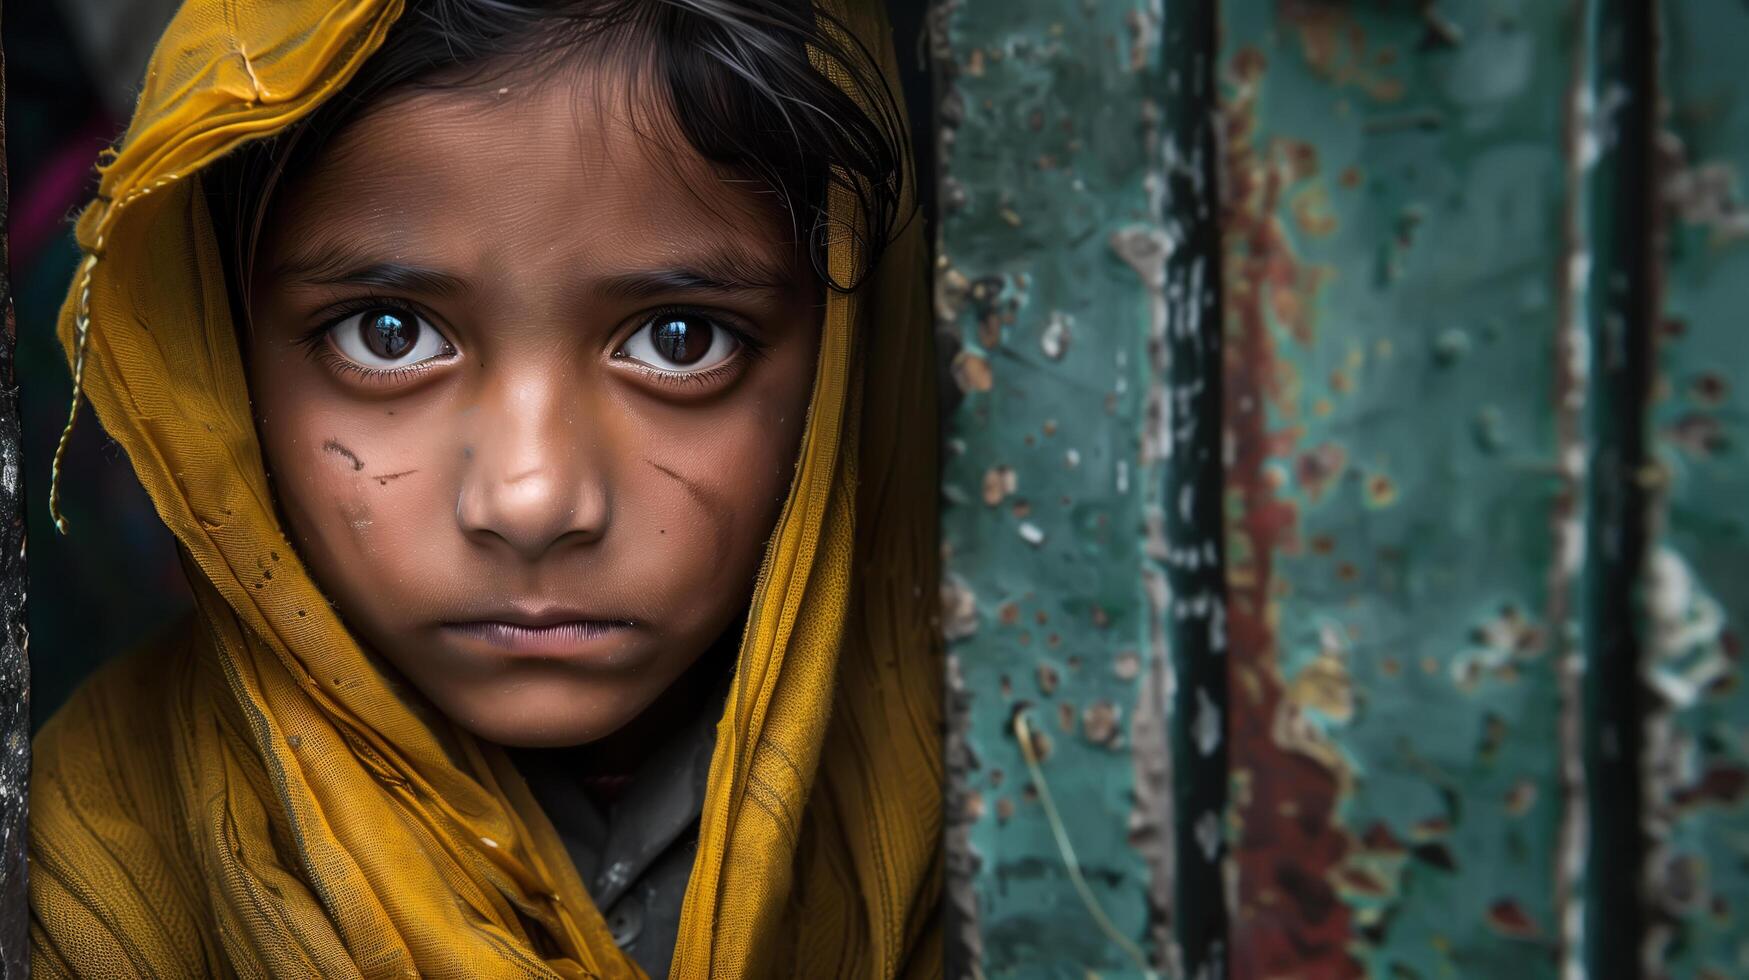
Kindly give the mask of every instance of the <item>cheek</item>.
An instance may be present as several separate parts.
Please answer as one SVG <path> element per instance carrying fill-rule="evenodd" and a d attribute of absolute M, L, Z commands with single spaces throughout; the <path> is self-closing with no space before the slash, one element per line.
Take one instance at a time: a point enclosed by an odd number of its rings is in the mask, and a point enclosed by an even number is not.
<path fill-rule="evenodd" d="M 447 513 L 432 462 L 438 450 L 423 434 L 434 430 L 400 407 L 392 408 L 320 394 L 326 387 L 319 379 L 258 376 L 256 404 L 263 450 L 287 530 L 324 591 L 345 609 L 368 614 L 379 596 L 401 594 L 420 585 L 408 575 L 436 559 L 432 520 Z"/>
<path fill-rule="evenodd" d="M 616 522 L 623 533 L 633 523 L 644 525 L 638 536 L 653 542 L 660 553 L 675 591 L 712 599 L 700 605 L 740 608 L 792 484 L 812 378 L 812 360 L 795 365 L 762 364 L 725 403 L 705 409 L 677 406 L 639 412 L 626 444 L 639 448 L 620 473 L 636 475 L 616 492 Z M 628 511 L 642 513 L 643 519 L 631 521 Z"/>

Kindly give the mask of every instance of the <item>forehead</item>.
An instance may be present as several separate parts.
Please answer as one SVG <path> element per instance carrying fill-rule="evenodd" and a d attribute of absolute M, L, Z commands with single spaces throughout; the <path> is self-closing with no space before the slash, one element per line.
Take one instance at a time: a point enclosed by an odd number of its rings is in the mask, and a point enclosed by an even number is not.
<path fill-rule="evenodd" d="M 556 68 L 541 76 L 519 72 L 467 87 L 414 89 L 391 95 L 350 124 L 277 202 L 269 239 L 288 236 L 304 247 L 332 235 L 372 239 L 394 251 L 440 249 L 454 259 L 502 260 L 566 253 L 575 261 L 596 253 L 621 259 L 669 260 L 703 237 L 754 253 L 789 256 L 798 233 L 771 195 L 710 165 L 689 145 L 674 123 L 659 90 L 606 62 Z"/>

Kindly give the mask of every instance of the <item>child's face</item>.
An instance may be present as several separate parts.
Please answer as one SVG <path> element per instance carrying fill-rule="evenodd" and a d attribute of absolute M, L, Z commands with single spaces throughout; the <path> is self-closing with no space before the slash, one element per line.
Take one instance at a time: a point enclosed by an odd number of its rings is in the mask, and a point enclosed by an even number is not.
<path fill-rule="evenodd" d="M 566 745 L 598 739 L 631 720 L 677 679 L 744 612 L 767 539 L 790 487 L 819 347 L 816 290 L 789 223 L 745 185 L 723 183 L 681 139 L 648 140 L 649 112 L 628 121 L 623 87 L 603 69 L 506 80 L 478 91 L 421 92 L 400 98 L 357 121 L 279 201 L 262 241 L 251 292 L 250 380 L 267 462 L 297 547 L 352 628 L 451 718 L 485 738 L 511 745 Z"/>

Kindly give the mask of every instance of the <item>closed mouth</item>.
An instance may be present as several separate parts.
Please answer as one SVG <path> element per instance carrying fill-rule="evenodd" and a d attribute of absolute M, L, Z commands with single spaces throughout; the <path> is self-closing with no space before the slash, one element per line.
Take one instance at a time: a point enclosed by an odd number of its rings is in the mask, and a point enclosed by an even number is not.
<path fill-rule="evenodd" d="M 445 630 L 495 646 L 515 651 L 540 652 L 561 652 L 568 648 L 605 638 L 632 628 L 635 624 L 627 620 L 570 619 L 535 624 L 502 620 L 480 620 L 444 623 Z"/>

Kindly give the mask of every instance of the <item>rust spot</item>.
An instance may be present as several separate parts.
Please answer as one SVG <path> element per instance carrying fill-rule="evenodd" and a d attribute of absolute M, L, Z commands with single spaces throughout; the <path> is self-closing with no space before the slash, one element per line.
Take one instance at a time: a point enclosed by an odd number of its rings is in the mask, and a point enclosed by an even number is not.
<path fill-rule="evenodd" d="M 1011 798 L 1003 797 L 998 799 L 996 806 L 996 814 L 999 824 L 1006 824 L 1013 816 L 1015 807 Z"/>
<path fill-rule="evenodd" d="M 1503 898 L 1494 902 L 1489 908 L 1486 918 L 1489 925 L 1504 935 L 1515 938 L 1531 938 L 1540 935 L 1540 929 L 1515 899 Z"/>
<path fill-rule="evenodd" d="M 989 363 L 984 357 L 969 351 L 963 351 L 954 357 L 951 367 L 951 372 L 957 385 L 965 393 L 982 393 L 990 391 L 993 386 L 993 373 Z"/>
<path fill-rule="evenodd" d="M 1056 668 L 1048 664 L 1039 664 L 1036 673 L 1038 686 L 1041 694 L 1048 697 L 1054 694 L 1059 684 L 1060 676 Z"/>
<path fill-rule="evenodd" d="M 1366 490 L 1365 498 L 1368 506 L 1376 508 L 1388 507 L 1396 502 L 1398 494 L 1396 485 L 1388 476 L 1381 474 L 1374 474 L 1367 479 L 1365 484 Z"/>
<path fill-rule="evenodd" d="M 1338 88 L 1353 86 L 1377 102 L 1397 102 L 1406 94 L 1404 82 L 1379 70 L 1391 66 L 1391 62 L 1380 63 L 1377 55 L 1369 53 L 1365 30 L 1354 18 L 1348 4 L 1333 4 L 1316 0 L 1278 0 L 1277 18 L 1296 31 L 1308 68 Z"/>
<path fill-rule="evenodd" d="M 1374 822 L 1367 830 L 1361 839 L 1366 850 L 1385 855 L 1405 853 L 1406 848 L 1384 822 Z"/>
<path fill-rule="evenodd" d="M 1058 705 L 1058 722 L 1060 729 L 1066 733 L 1073 734 L 1076 728 L 1077 714 L 1074 706 L 1067 702 L 1063 702 Z"/>
<path fill-rule="evenodd" d="M 1016 473 L 1011 467 L 999 465 L 986 470 L 982 483 L 982 500 L 987 506 L 996 507 L 1009 495 L 1016 491 L 1018 482 Z"/>
<path fill-rule="evenodd" d="M 1690 386 L 1691 395 L 1697 401 L 1710 407 L 1716 407 L 1724 402 L 1729 390 L 1729 382 L 1724 376 L 1715 372 L 1704 372 L 1693 379 Z"/>
<path fill-rule="evenodd" d="M 1319 502 L 1334 479 L 1340 476 L 1346 463 L 1346 452 L 1340 445 L 1333 443 L 1324 443 L 1300 455 L 1295 462 L 1295 478 L 1311 503 Z"/>
<path fill-rule="evenodd" d="M 977 336 L 979 344 L 987 350 L 994 349 L 1002 344 L 1002 319 L 998 313 L 991 311 L 982 314 L 977 320 Z"/>
<path fill-rule="evenodd" d="M 1715 765 L 1706 771 L 1699 781 L 1674 793 L 1673 798 L 1674 805 L 1684 808 L 1705 805 L 1734 806 L 1742 802 L 1749 794 L 1749 771 L 1741 767 Z"/>
<path fill-rule="evenodd" d="M 1356 843 L 1336 818 L 1336 805 L 1350 777 L 1340 756 L 1303 735 L 1279 737 L 1297 712 L 1282 676 L 1276 626 L 1281 581 L 1276 574 L 1275 557 L 1296 548 L 1300 515 L 1295 504 L 1278 493 L 1279 459 L 1294 459 L 1298 431 L 1273 439 L 1265 407 L 1274 406 L 1290 419 L 1295 408 L 1293 371 L 1276 353 L 1276 327 L 1302 345 L 1313 340 L 1315 296 L 1327 276 L 1299 261 L 1279 215 L 1290 184 L 1316 165 L 1316 159 L 1279 140 L 1260 150 L 1255 108 L 1267 62 L 1257 50 L 1244 47 L 1232 57 L 1221 109 L 1223 276 L 1225 323 L 1223 410 L 1227 451 L 1230 712 L 1227 728 L 1236 832 L 1232 850 L 1239 913 L 1232 925 L 1230 972 L 1236 976 L 1304 976 L 1343 980 L 1364 975 L 1351 950 L 1355 937 L 1353 914 L 1331 885 Z M 1346 43 L 1329 34 L 1343 14 L 1321 15 L 1322 3 L 1284 1 L 1280 7 L 1307 47 L 1331 66 Z M 1309 677 L 1299 696 L 1312 696 L 1315 683 Z"/>
<path fill-rule="evenodd" d="M 1362 175 L 1360 170 L 1354 166 L 1349 166 L 1342 171 L 1338 179 L 1341 186 L 1352 189 L 1358 187 L 1362 181 Z"/>

